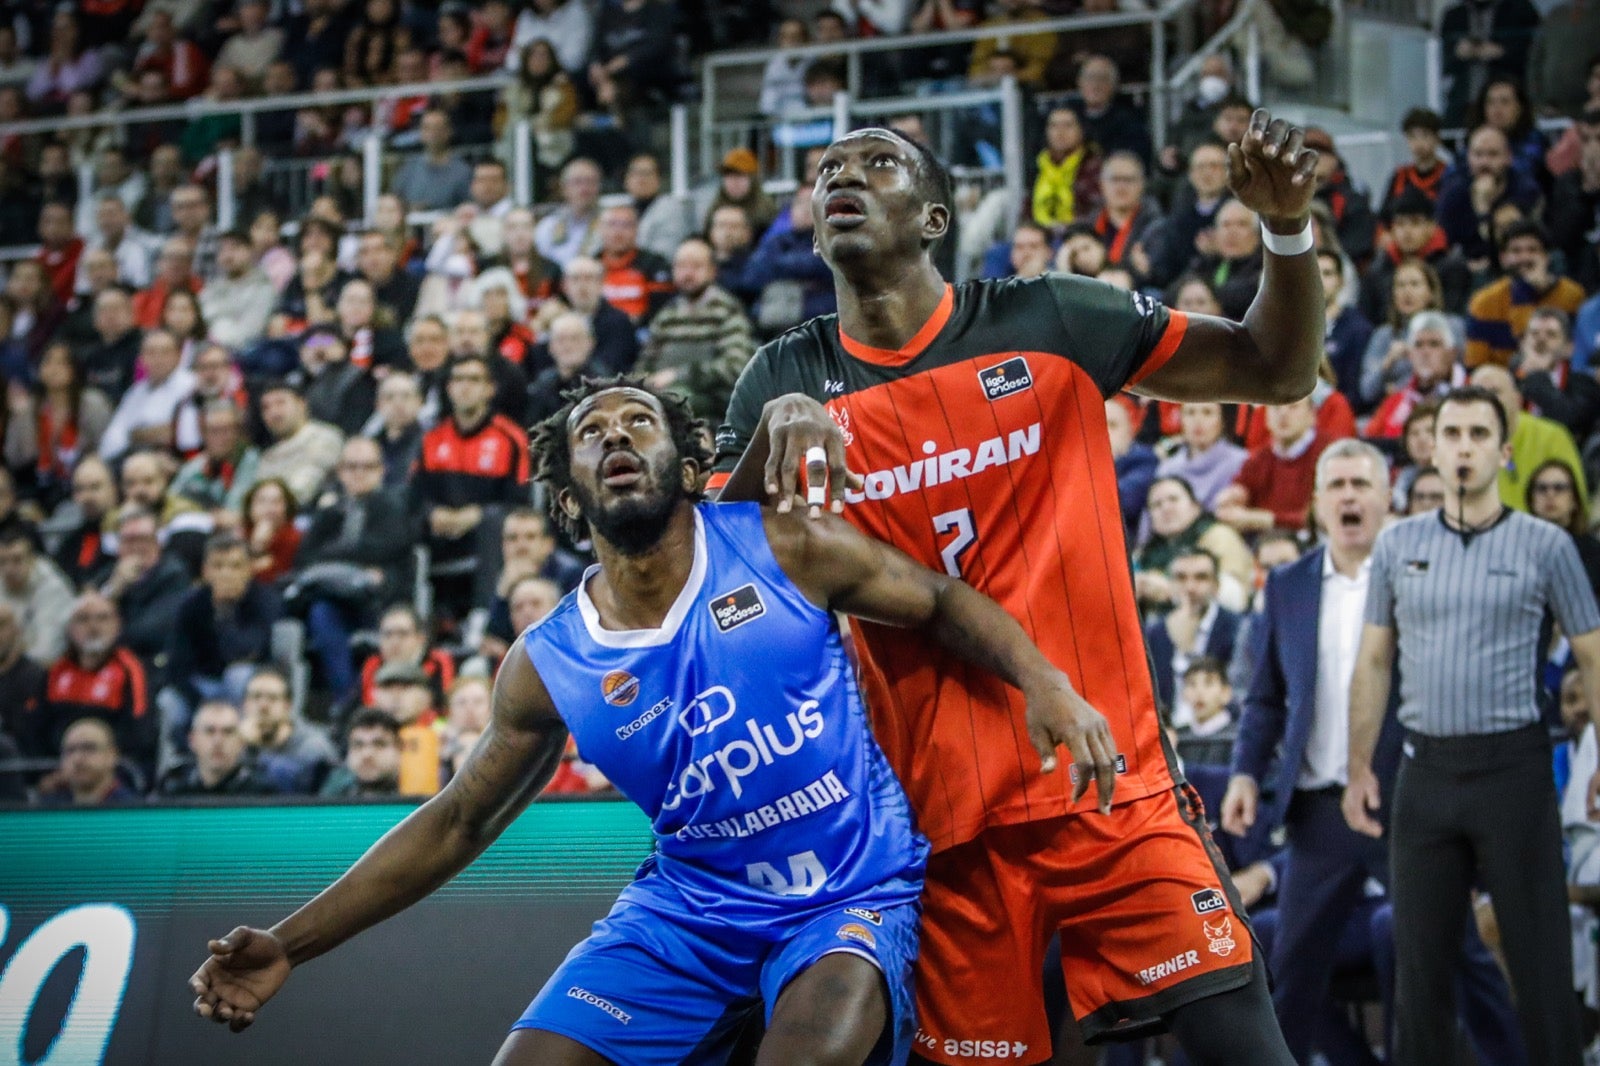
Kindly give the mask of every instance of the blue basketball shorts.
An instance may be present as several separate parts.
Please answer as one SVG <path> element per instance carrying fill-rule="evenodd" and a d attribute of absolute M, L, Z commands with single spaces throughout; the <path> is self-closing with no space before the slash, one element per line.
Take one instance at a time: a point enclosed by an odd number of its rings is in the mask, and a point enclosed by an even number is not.
<path fill-rule="evenodd" d="M 873 1066 L 898 1066 L 908 1058 L 915 1029 L 912 971 L 918 943 L 919 905 L 901 902 L 877 906 L 871 897 L 806 912 L 787 924 L 734 925 L 714 914 L 663 913 L 649 905 L 651 894 L 647 881 L 631 884 L 586 940 L 576 946 L 512 1028 L 546 1030 L 575 1040 L 622 1066 L 712 1066 L 725 1062 L 739 1031 L 758 1002 L 764 1002 L 767 1022 L 786 984 L 828 954 L 845 952 L 867 959 L 883 974 L 889 994 L 890 1015 L 883 1037 L 867 1062 Z"/>

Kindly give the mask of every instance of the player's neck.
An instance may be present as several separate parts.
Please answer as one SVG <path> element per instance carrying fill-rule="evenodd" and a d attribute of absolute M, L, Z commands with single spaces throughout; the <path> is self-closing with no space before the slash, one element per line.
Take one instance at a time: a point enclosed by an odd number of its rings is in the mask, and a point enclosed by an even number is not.
<path fill-rule="evenodd" d="M 898 270 L 885 270 L 882 263 L 867 264 L 862 277 L 845 277 L 838 287 L 839 324 L 844 333 L 856 341 L 875 348 L 897 350 L 909 342 L 934 314 L 944 296 L 946 284 L 936 267 L 925 256 Z"/>
<path fill-rule="evenodd" d="M 688 581 L 695 559 L 695 514 L 693 505 L 686 501 L 673 514 L 664 533 L 654 546 L 639 555 L 625 553 L 596 535 L 593 542 L 601 570 L 587 589 L 604 628 L 619 631 L 659 628 Z"/>

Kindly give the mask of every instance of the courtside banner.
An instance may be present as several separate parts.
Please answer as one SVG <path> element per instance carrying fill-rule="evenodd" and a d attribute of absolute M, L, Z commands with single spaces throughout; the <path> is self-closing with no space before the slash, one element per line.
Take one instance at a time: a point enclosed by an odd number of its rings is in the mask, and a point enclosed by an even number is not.
<path fill-rule="evenodd" d="M 469 870 L 418 906 L 303 967 L 242 1035 L 192 1015 L 188 978 L 206 956 L 206 942 L 240 924 L 268 926 L 337 878 L 364 850 L 411 811 L 409 804 L 134 807 L 85 810 L 0 810 L 0 1066 L 88 1066 L 120 1064 L 488 1063 L 518 1016 L 574 944 L 584 937 L 651 850 L 650 825 L 629 803 L 585 800 L 536 802 Z"/>

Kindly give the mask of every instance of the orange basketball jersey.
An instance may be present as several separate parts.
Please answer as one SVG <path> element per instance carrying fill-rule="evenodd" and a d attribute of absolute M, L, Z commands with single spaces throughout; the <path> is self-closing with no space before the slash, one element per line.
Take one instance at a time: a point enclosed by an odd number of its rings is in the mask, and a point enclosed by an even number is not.
<path fill-rule="evenodd" d="M 1116 799 L 1130 801 L 1172 786 L 1132 584 L 1103 399 L 1152 372 L 1176 351 L 1187 319 L 1152 300 L 1083 278 L 1051 274 L 1039 279 L 974 282 L 949 290 L 931 319 L 901 351 L 873 349 L 842 334 L 835 315 L 816 319 L 764 346 L 741 376 L 718 439 L 720 472 L 732 471 L 770 398 L 799 391 L 825 403 L 842 431 L 850 467 L 867 475 L 863 491 L 849 493 L 846 517 L 866 534 L 890 542 L 932 569 L 958 576 L 1002 604 L 1086 699 L 1108 718 L 1121 755 Z M 1045 776 L 1026 735 L 1022 694 L 914 632 L 858 622 L 857 641 L 874 729 L 936 850 L 962 843 L 990 826 L 1026 822 L 1094 808 L 1094 788 L 1073 808 L 1070 759 Z"/>

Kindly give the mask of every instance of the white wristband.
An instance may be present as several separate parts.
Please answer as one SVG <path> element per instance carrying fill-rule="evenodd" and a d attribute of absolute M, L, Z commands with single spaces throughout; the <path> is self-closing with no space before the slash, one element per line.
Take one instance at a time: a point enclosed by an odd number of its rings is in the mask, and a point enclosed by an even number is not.
<path fill-rule="evenodd" d="M 1300 233 L 1285 235 L 1277 234 L 1268 229 L 1264 222 L 1261 225 L 1262 239 L 1264 247 L 1275 255 L 1290 256 L 1301 254 L 1311 250 L 1313 246 L 1312 228 L 1309 219 Z"/>

